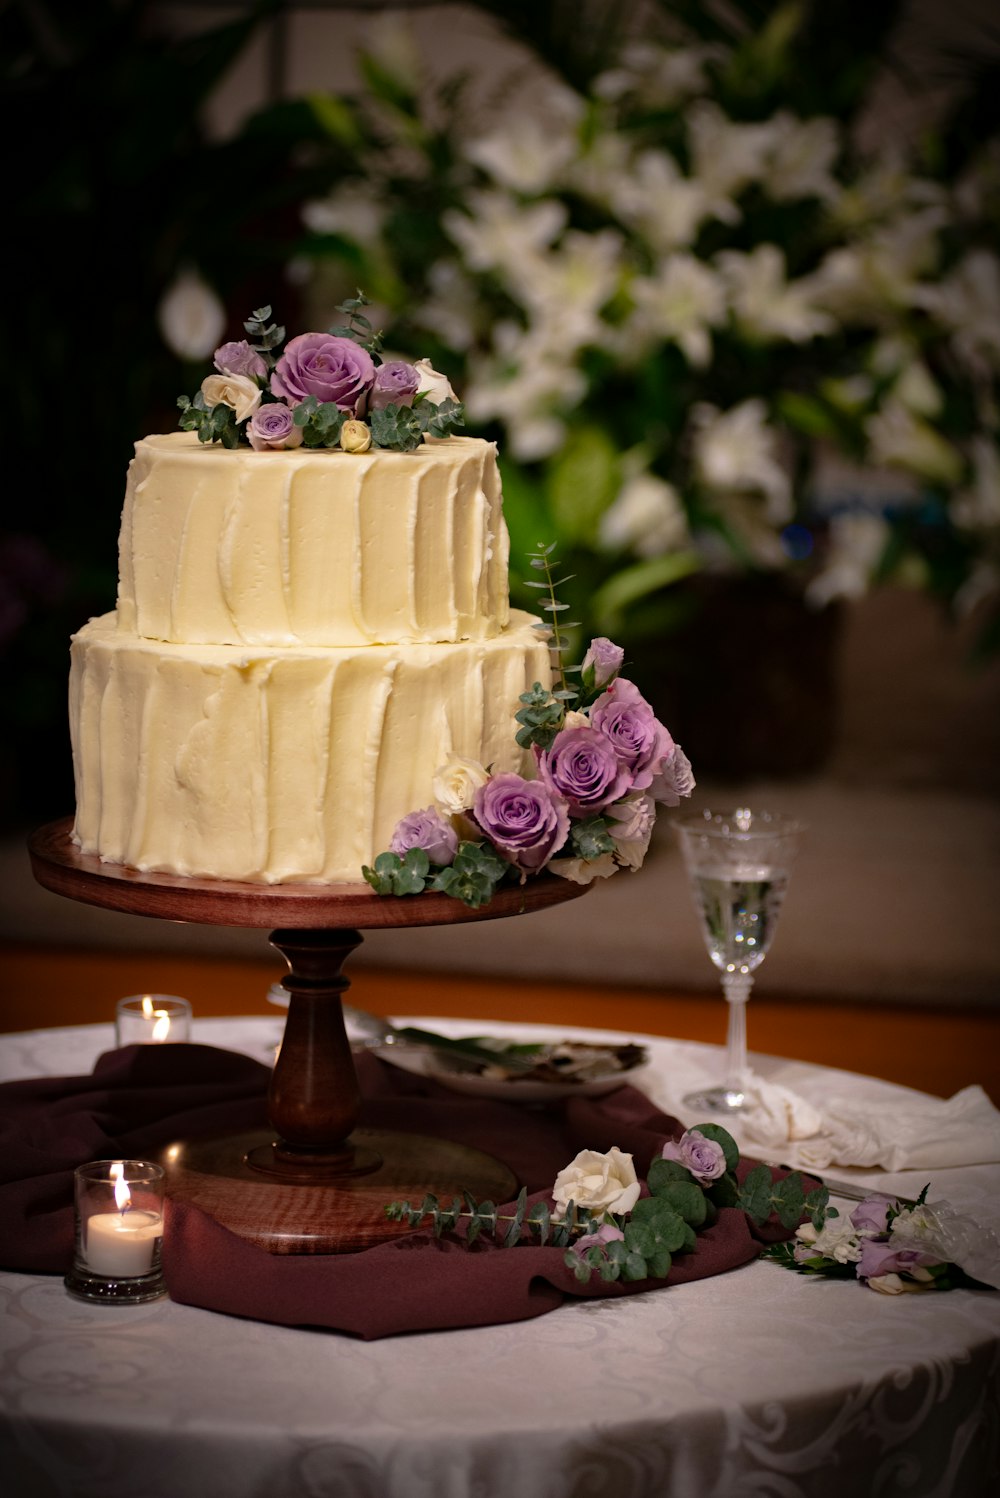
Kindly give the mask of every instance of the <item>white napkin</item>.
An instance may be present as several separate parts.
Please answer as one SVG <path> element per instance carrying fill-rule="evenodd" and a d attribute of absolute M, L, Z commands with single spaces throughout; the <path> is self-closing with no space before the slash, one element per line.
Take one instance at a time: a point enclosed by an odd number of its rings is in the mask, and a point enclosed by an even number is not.
<path fill-rule="evenodd" d="M 740 1116 L 740 1133 L 749 1145 L 795 1154 L 794 1164 L 821 1172 L 832 1164 L 896 1171 L 910 1169 L 934 1169 L 1000 1161 L 1000 1114 L 980 1086 L 969 1086 L 947 1100 L 929 1097 L 874 1105 L 856 1103 L 853 1099 L 828 1097 L 820 1111 L 796 1093 L 750 1073 L 745 1087 L 749 1106 Z"/>

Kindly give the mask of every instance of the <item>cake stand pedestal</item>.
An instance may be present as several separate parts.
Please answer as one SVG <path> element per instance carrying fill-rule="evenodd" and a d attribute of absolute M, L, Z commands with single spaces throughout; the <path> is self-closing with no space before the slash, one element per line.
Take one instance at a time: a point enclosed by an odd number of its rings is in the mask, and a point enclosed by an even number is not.
<path fill-rule="evenodd" d="M 463 1188 L 484 1199 L 509 1200 L 518 1184 L 503 1162 L 466 1146 L 412 1134 L 357 1128 L 361 1100 L 340 999 L 350 982 L 341 969 L 367 929 L 461 923 L 500 918 L 542 909 L 582 895 L 589 888 L 547 875 L 498 891 L 488 906 L 474 911 L 448 896 L 426 893 L 418 897 L 379 897 L 367 885 L 259 884 L 145 873 L 81 853 L 73 843 L 71 817 L 43 827 L 28 840 L 32 869 L 37 882 L 54 893 L 108 909 L 178 921 L 267 929 L 291 970 L 282 982 L 290 996 L 286 1025 L 268 1093 L 269 1129 L 176 1141 L 164 1151 L 170 1197 L 192 1201 L 232 1231 L 273 1253 L 323 1253 L 356 1251 L 409 1230 L 383 1216 L 386 1201 L 400 1196 L 453 1195 Z"/>

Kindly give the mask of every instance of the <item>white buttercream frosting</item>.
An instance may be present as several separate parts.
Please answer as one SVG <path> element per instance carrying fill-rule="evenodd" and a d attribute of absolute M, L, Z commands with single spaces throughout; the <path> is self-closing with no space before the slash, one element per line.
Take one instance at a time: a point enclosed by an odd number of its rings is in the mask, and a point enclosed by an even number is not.
<path fill-rule="evenodd" d="M 200 444 L 195 433 L 176 433 L 141 439 L 129 470 L 119 547 L 118 622 L 123 633 L 169 642 L 277 645 L 332 645 L 448 641 L 488 638 L 503 629 L 508 619 L 508 551 L 495 444 L 457 436 L 404 453 L 371 450 L 363 454 L 304 449 L 261 452 Z"/>

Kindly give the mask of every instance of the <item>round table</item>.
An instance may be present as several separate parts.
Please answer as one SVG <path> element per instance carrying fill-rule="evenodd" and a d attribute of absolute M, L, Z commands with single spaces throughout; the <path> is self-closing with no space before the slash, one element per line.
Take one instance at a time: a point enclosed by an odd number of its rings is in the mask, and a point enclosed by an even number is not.
<path fill-rule="evenodd" d="M 165 1300 L 133 1309 L 92 1305 L 70 1298 L 58 1277 L 0 1274 L 3 1405 L 0 1415 L 0 1469 L 14 1498 L 424 1498 L 839 1498 L 877 1494 L 879 1498 L 993 1498 L 1000 1440 L 1000 1295 L 980 1291 L 883 1298 L 850 1281 L 813 1280 L 760 1261 L 728 1275 L 614 1301 L 572 1300 L 550 1315 L 516 1324 L 360 1342 L 338 1334 L 237 1320 Z M 0 1036 L 0 1079 L 81 1073 L 114 1041 L 110 1024 Z M 929 1176 L 935 1194 L 997 1226 L 998 1167 L 980 1166 L 891 1176 L 838 1170 L 838 1175 L 914 1195 Z M 637 1082 L 659 1105 L 683 1118 L 680 1095 L 720 1068 L 720 1053 L 711 1047 L 645 1036 L 651 1065 Z M 888 1103 L 906 1091 L 868 1078 L 755 1055 L 754 1069 L 819 1101 L 825 1091 Z M 267 1059 L 281 1035 L 278 1019 L 195 1020 L 194 1039 Z M 550 1028 L 489 1024 L 491 1032 L 549 1039 Z M 426 1021 L 445 1032 L 470 1033 L 460 1021 Z"/>

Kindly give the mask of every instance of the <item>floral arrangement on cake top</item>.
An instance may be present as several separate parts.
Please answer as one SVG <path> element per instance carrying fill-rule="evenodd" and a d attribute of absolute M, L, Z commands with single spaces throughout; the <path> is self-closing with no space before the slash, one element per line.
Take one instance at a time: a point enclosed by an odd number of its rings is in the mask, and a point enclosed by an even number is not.
<path fill-rule="evenodd" d="M 220 442 L 229 449 L 245 444 L 258 451 L 291 449 L 302 446 L 362 453 L 373 447 L 408 452 L 419 446 L 425 435 L 442 439 L 464 423 L 464 411 L 446 378 L 433 369 L 428 359 L 382 361 L 382 338 L 362 311 L 369 301 L 361 292 L 337 306 L 347 321 L 326 333 L 310 332 L 285 340 L 285 328 L 270 322 L 271 306 L 256 309 L 243 325 L 250 338 L 226 342 L 214 352 L 215 374 L 206 377 L 194 398 L 178 397 L 181 429 L 196 431 L 201 442 Z"/>
<path fill-rule="evenodd" d="M 606 637 L 593 639 L 580 667 L 564 669 L 560 655 L 566 640 L 555 627 L 551 646 L 556 679 L 553 691 L 537 682 L 519 698 L 517 745 L 533 752 L 537 775 L 530 779 L 511 771 L 497 773 L 475 761 L 457 755 L 440 767 L 433 781 L 434 803 L 407 815 L 397 824 L 388 849 L 362 870 L 365 880 L 381 895 L 416 895 L 427 889 L 451 895 L 476 908 L 488 902 L 500 882 L 548 872 L 582 884 L 613 875 L 621 866 L 636 871 L 643 863 L 655 823 L 657 803 L 676 806 L 696 785 L 689 760 L 635 685 L 619 675 L 625 652 Z M 542 607 L 555 621 L 565 605 L 557 602 L 550 564 L 551 546 L 532 554 L 531 563 L 547 580 L 531 584 L 550 593 Z M 566 670 L 579 670 L 579 687 L 567 685 Z M 540 620 L 536 628 L 549 633 L 554 626 Z"/>

